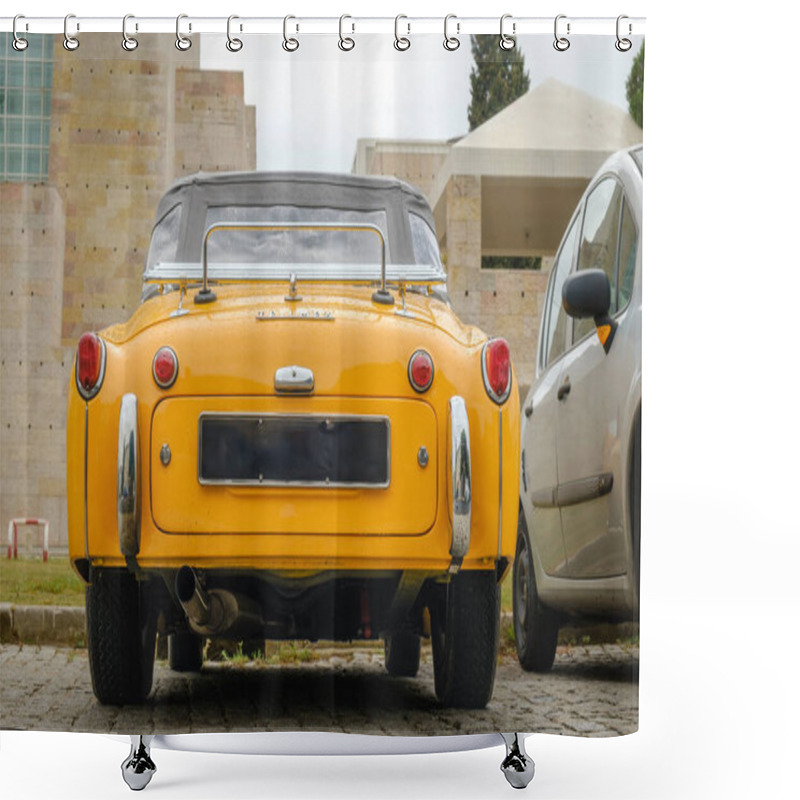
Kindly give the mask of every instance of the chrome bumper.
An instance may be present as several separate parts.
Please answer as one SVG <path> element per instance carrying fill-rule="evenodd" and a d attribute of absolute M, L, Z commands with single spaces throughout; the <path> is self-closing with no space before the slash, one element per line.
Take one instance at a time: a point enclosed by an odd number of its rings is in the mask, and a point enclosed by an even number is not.
<path fill-rule="evenodd" d="M 138 405 L 136 395 L 128 393 L 123 396 L 120 405 L 118 451 L 117 504 L 117 521 L 120 550 L 125 557 L 132 557 L 138 555 L 140 543 L 139 486 L 140 461 L 138 427 Z"/>
<path fill-rule="evenodd" d="M 455 395 L 449 402 L 449 417 L 448 421 L 450 444 L 447 467 L 450 508 L 452 528 L 450 553 L 453 560 L 449 570 L 453 574 L 457 573 L 469 549 L 471 533 L 471 464 L 468 415 L 464 398 Z"/>

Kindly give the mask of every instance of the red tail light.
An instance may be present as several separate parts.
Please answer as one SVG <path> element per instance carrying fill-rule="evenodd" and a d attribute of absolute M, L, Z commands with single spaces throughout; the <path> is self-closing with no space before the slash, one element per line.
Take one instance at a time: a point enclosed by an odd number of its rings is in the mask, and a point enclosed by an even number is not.
<path fill-rule="evenodd" d="M 157 351 L 153 361 L 153 377 L 158 386 L 165 389 L 170 387 L 175 382 L 178 372 L 178 361 L 175 352 L 169 346 L 164 346 Z"/>
<path fill-rule="evenodd" d="M 504 403 L 509 394 L 511 385 L 511 369 L 509 348 L 507 342 L 501 338 L 489 340 L 484 347 L 482 357 L 482 365 L 484 382 L 487 392 L 493 401 L 499 404 Z"/>
<path fill-rule="evenodd" d="M 429 354 L 422 350 L 418 350 L 412 356 L 409 362 L 408 371 L 409 380 L 412 386 L 416 391 L 421 393 L 426 391 L 432 384 L 434 369 L 432 360 Z"/>
<path fill-rule="evenodd" d="M 105 347 L 101 339 L 94 333 L 85 333 L 79 338 L 76 362 L 76 380 L 79 392 L 87 400 L 92 398 L 100 389 L 104 375 L 105 361 Z"/>

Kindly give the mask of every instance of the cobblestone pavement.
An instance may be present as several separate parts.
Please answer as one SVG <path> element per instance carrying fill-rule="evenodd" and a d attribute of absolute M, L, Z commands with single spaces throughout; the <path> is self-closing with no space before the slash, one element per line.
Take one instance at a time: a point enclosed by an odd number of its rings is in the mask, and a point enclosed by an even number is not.
<path fill-rule="evenodd" d="M 382 649 L 374 645 L 318 646 L 299 654 L 312 661 L 277 665 L 264 660 L 207 662 L 200 674 L 173 674 L 162 660 L 156 663 L 153 694 L 143 706 L 103 707 L 93 697 L 86 651 L 48 647 L 0 645 L 0 728 L 115 733 L 184 733 L 210 731 L 258 731 L 305 730 L 403 735 L 479 733 L 513 730 L 592 736 L 611 736 L 635 731 L 638 724 L 638 646 L 604 644 L 559 648 L 553 671 L 543 676 L 523 672 L 514 655 L 500 656 L 493 699 L 485 711 L 443 710 L 435 700 L 430 646 L 424 646 L 419 675 L 414 679 L 388 677 L 384 669 Z"/>

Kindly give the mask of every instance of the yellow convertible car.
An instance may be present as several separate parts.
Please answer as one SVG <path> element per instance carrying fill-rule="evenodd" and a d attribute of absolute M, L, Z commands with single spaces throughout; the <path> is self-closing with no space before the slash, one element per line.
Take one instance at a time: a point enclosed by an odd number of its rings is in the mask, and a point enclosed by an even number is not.
<path fill-rule="evenodd" d="M 492 696 L 498 643 L 499 588 L 515 552 L 519 488 L 519 401 L 507 343 L 460 322 L 450 307 L 430 208 L 419 191 L 397 180 L 307 173 L 197 174 L 174 183 L 160 202 L 144 274 L 143 301 L 128 322 L 80 337 L 68 404 L 68 500 L 70 561 L 86 584 L 88 642 L 93 689 L 102 704 L 142 702 L 151 691 L 156 633 L 168 637 L 170 667 L 184 672 L 201 669 L 205 640 L 384 639 L 387 672 L 411 677 L 418 672 L 421 635 L 432 638 L 436 695 L 444 706 L 483 708 Z"/>

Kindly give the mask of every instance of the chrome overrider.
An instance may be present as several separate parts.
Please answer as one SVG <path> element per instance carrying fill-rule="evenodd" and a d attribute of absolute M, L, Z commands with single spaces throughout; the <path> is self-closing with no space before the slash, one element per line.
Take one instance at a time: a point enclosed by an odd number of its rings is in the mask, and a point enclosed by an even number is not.
<path fill-rule="evenodd" d="M 466 403 L 461 396 L 453 396 L 449 402 L 449 413 L 450 449 L 448 455 L 448 461 L 452 530 L 450 553 L 453 560 L 449 569 L 450 574 L 457 573 L 469 549 L 471 533 L 471 467 L 469 425 Z"/>
<path fill-rule="evenodd" d="M 138 406 L 136 394 L 127 393 L 121 398 L 119 421 L 117 493 L 117 521 L 120 550 L 125 557 L 132 557 L 138 555 L 140 542 L 139 487 L 140 459 L 138 429 Z"/>
<path fill-rule="evenodd" d="M 220 231 L 273 231 L 277 232 L 294 231 L 340 231 L 367 232 L 375 234 L 379 239 L 381 250 L 381 264 L 380 289 L 376 290 L 372 297 L 374 302 L 386 305 L 394 305 L 394 299 L 386 287 L 386 242 L 382 231 L 378 226 L 366 223 L 356 224 L 334 223 L 310 223 L 296 222 L 272 223 L 218 222 L 208 227 L 204 235 L 202 256 L 203 276 L 203 287 L 196 293 L 194 301 L 197 305 L 216 301 L 216 295 L 208 288 L 208 242 L 213 233 Z M 296 278 L 294 274 L 289 278 L 294 277 L 293 284 L 296 292 Z"/>

